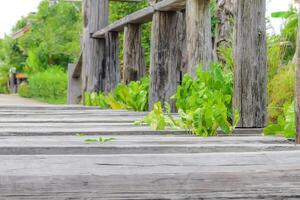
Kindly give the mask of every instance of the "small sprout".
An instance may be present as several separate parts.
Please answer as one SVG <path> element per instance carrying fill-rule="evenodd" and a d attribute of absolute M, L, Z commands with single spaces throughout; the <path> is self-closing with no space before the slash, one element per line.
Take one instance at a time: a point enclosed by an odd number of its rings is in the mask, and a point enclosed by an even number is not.
<path fill-rule="evenodd" d="M 110 138 L 98 137 L 100 138 L 96 138 L 86 139 L 85 142 L 92 143 L 97 142 L 102 143 L 109 142 L 115 140 L 115 138 Z"/>
<path fill-rule="evenodd" d="M 79 133 L 75 135 L 82 137 L 86 135 L 83 133 Z"/>

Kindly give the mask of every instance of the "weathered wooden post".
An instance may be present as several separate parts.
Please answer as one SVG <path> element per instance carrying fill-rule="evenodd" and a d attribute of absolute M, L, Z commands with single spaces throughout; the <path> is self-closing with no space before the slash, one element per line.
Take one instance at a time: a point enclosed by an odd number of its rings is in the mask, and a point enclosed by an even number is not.
<path fill-rule="evenodd" d="M 75 70 L 77 66 L 74 64 L 69 64 L 68 67 L 68 82 L 67 103 L 70 104 L 79 104 L 81 100 L 82 96 L 81 85 L 82 84 L 81 81 L 80 74 L 78 73 L 74 73 Z M 80 61 L 76 64 L 82 64 Z"/>
<path fill-rule="evenodd" d="M 300 16 L 299 18 L 298 33 L 297 50 L 296 52 L 297 56 L 295 74 L 295 111 L 296 121 L 295 119 L 296 125 L 296 144 L 300 144 Z M 300 4 L 300 0 L 296 0 L 295 2 L 299 4 Z"/>
<path fill-rule="evenodd" d="M 235 64 L 234 73 L 234 108 L 240 110 L 240 122 L 238 126 L 244 128 L 261 128 L 265 126 L 267 117 L 266 106 L 266 82 L 267 76 L 266 57 L 266 24 L 265 20 L 266 0 L 235 0 L 236 16 L 235 28 L 234 51 Z"/>
<path fill-rule="evenodd" d="M 216 3 L 216 12 L 217 24 L 214 43 L 214 60 L 216 60 L 220 61 L 224 63 L 226 62 L 224 58 L 219 54 L 218 49 L 221 47 L 231 47 L 231 43 L 232 39 L 234 26 L 233 22 L 234 16 L 234 11 L 233 7 L 234 0 L 217 0 Z"/>
<path fill-rule="evenodd" d="M 170 102 L 173 112 L 176 106 L 174 101 L 170 100 L 170 97 L 175 94 L 179 81 L 180 73 L 181 57 L 177 55 L 181 48 L 178 36 L 181 35 L 178 33 L 182 32 L 183 17 L 182 13 L 174 11 L 156 11 L 153 16 L 152 28 L 151 43 L 150 73 L 151 81 L 150 85 L 149 106 L 149 110 L 153 109 L 153 106 L 155 102 L 161 101 L 162 103 L 166 102 Z M 157 0 L 151 2 L 156 4 Z"/>
<path fill-rule="evenodd" d="M 105 36 L 105 44 L 106 44 L 105 48 L 106 62 L 103 73 L 104 83 L 104 92 L 110 92 L 116 87 L 119 82 L 120 78 L 119 60 L 118 45 L 118 32 L 108 32 Z"/>
<path fill-rule="evenodd" d="M 210 6 L 210 0 L 186 0 L 186 25 L 187 55 L 188 63 L 187 72 L 191 75 L 195 77 L 196 73 L 196 67 L 199 63 L 205 71 L 207 70 L 212 59 L 212 36 L 211 29 Z"/>
<path fill-rule="evenodd" d="M 144 51 L 141 44 L 142 31 L 142 27 L 141 24 L 129 24 L 125 26 L 124 31 L 123 53 L 124 66 L 124 70 L 123 77 L 124 83 L 128 84 L 131 81 L 136 81 L 140 79 L 145 75 L 146 71 L 146 67 L 144 57 Z"/>
<path fill-rule="evenodd" d="M 82 87 L 83 91 L 103 91 L 104 87 L 103 74 L 105 63 L 105 39 L 96 39 L 92 38 L 92 34 L 98 30 L 108 25 L 108 4 L 108 0 L 84 0 L 83 4 L 84 16 L 83 44 L 83 56 L 82 79 Z"/>

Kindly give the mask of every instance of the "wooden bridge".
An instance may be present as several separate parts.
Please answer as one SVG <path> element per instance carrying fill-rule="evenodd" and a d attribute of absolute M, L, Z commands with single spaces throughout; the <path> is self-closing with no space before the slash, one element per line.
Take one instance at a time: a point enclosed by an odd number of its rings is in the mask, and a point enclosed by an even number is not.
<path fill-rule="evenodd" d="M 257 134 L 242 136 L 202 138 L 190 135 L 178 130 L 169 130 L 158 132 L 154 132 L 147 127 L 136 127 L 132 125 L 133 120 L 140 119 L 144 114 L 125 111 L 100 110 L 96 108 L 77 106 L 8 106 L 0 105 L 0 199 L 6 200 L 27 199 L 34 200 L 51 199 L 181 199 L 300 199 L 300 147 L 282 138 L 272 137 L 263 137 Z M 108 142 L 85 142 L 88 139 L 100 138 L 115 139 Z"/>
<path fill-rule="evenodd" d="M 147 114 L 124 111 L 101 110 L 97 108 L 72 105 L 68 106 L 19 106 L 0 105 L 0 114 L 0 199 L 158 199 L 300 199 L 300 148 L 292 142 L 282 138 L 261 136 L 261 130 L 266 124 L 266 51 L 265 0 L 236 0 L 236 15 L 234 49 L 235 60 L 234 83 L 234 107 L 241 111 L 241 122 L 234 136 L 226 137 L 220 132 L 219 137 L 203 138 L 189 135 L 183 130 L 168 130 L 157 132 L 145 126 L 134 126 L 132 122 Z M 169 101 L 185 73 L 195 76 L 196 65 L 200 63 L 204 70 L 208 69 L 213 56 L 209 6 L 209 0 L 151 0 L 148 7 L 131 14 L 109 25 L 108 20 L 108 0 L 84 0 L 84 28 L 82 40 L 82 52 L 78 63 L 69 65 L 69 81 L 68 98 L 70 104 L 78 103 L 82 98 L 85 91 L 95 91 L 110 92 L 122 79 L 125 83 L 139 79 L 145 74 L 146 69 L 141 41 L 141 24 L 152 20 L 150 82 L 149 110 L 156 101 Z M 124 31 L 124 67 L 121 75 L 118 47 L 118 33 Z"/>

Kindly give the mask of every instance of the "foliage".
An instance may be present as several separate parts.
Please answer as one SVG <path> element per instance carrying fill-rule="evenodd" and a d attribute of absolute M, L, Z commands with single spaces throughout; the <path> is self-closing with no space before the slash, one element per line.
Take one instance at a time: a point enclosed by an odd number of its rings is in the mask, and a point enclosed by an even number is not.
<path fill-rule="evenodd" d="M 292 7 L 290 7 L 288 11 L 273 12 L 271 16 L 274 18 L 280 18 L 285 19 L 285 22 L 283 27 L 281 31 L 281 37 L 282 39 L 281 44 L 281 48 L 284 48 L 284 51 L 283 58 L 286 63 L 290 61 L 293 57 L 295 53 L 296 49 L 297 34 L 298 26 L 298 12 L 296 8 Z"/>
<path fill-rule="evenodd" d="M 13 27 L 12 31 L 14 32 L 19 30 L 23 28 L 27 25 L 27 19 L 23 17 L 21 19 L 17 21 L 16 25 Z"/>
<path fill-rule="evenodd" d="M 30 97 L 29 92 L 29 87 L 28 83 L 23 82 L 23 83 L 20 84 L 18 88 L 18 94 L 22 97 Z"/>
<path fill-rule="evenodd" d="M 8 89 L 7 84 L 9 76 L 9 69 L 8 67 L 4 65 L 0 65 L 0 93 L 8 93 Z"/>
<path fill-rule="evenodd" d="M 123 17 L 148 6 L 148 0 L 143 0 L 139 3 L 125 2 L 111 1 L 110 4 L 110 11 L 109 22 L 113 22 L 122 18 L 124 18 Z M 150 23 L 146 23 L 142 25 L 142 47 L 144 48 L 145 60 L 148 67 L 150 64 L 150 43 L 151 25 L 151 21 Z M 120 34 L 119 35 L 119 40 L 120 60 L 124 59 L 123 58 L 123 33 L 122 33 Z"/>
<path fill-rule="evenodd" d="M 57 67 L 50 68 L 42 72 L 35 73 L 35 74 L 30 76 L 28 81 L 29 83 L 29 96 L 37 99 L 51 103 L 59 103 L 57 104 L 65 103 L 66 101 L 67 80 L 67 76 L 65 72 L 59 66 L 55 66 Z"/>
<path fill-rule="evenodd" d="M 174 97 L 180 118 L 179 120 L 175 120 L 171 117 L 169 107 L 167 104 L 167 112 L 165 115 L 160 103 L 156 103 L 153 111 L 141 121 L 157 129 L 164 129 L 166 125 L 175 126 L 187 129 L 198 135 L 205 136 L 211 136 L 216 134 L 219 127 L 226 133 L 232 132 L 235 125 L 233 125 L 233 121 L 238 122 L 238 111 L 233 112 L 232 105 L 232 93 L 233 91 L 232 74 L 230 73 L 225 74 L 222 70 L 221 64 L 212 64 L 210 70 L 204 73 L 199 67 L 197 70 L 197 79 L 194 80 L 191 76 L 185 75 L 181 86 L 179 86 L 177 92 Z"/>
<path fill-rule="evenodd" d="M 123 109 L 138 111 L 146 111 L 148 108 L 148 98 L 149 82 L 149 78 L 146 77 L 139 81 L 134 81 L 129 83 L 129 85 L 121 84 L 118 85 L 115 90 L 108 94 L 100 93 L 85 93 L 85 98 L 84 105 L 91 106 L 98 106 L 102 108 Z"/>
<path fill-rule="evenodd" d="M 295 138 L 296 133 L 295 120 L 295 114 L 294 103 L 290 103 L 292 104 L 285 104 L 283 108 L 284 111 L 283 114 L 278 117 L 277 123 L 270 123 L 264 130 L 264 134 L 267 135 L 276 135 L 283 136 L 287 138 Z"/>
<path fill-rule="evenodd" d="M 276 122 L 278 117 L 283 114 L 283 108 L 284 104 L 291 104 L 294 98 L 294 66 L 293 64 L 289 64 L 283 68 L 269 81 L 268 86 L 268 108 L 269 120 L 272 122 Z"/>

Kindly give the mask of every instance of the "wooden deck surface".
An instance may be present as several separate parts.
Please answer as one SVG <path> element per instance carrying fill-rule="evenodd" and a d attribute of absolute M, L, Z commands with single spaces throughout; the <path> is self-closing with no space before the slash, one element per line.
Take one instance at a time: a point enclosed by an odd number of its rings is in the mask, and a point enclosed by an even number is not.
<path fill-rule="evenodd" d="M 0 106 L 0 199 L 28 199 L 32 200 L 49 199 L 146 199 L 166 200 L 193 199 L 300 199 L 300 146 L 296 146 L 291 142 L 279 137 L 263 137 L 256 134 L 245 136 L 225 136 L 206 138 L 202 138 L 190 135 L 181 130 L 172 130 L 156 132 L 145 126 L 138 127 L 131 124 L 146 114 L 124 111 L 100 110 L 96 108 L 76 106 L 35 106 Z M 88 143 L 84 140 L 100 137 L 115 139 L 109 142 L 101 143 Z"/>

